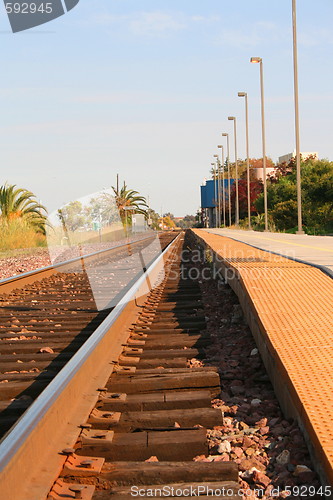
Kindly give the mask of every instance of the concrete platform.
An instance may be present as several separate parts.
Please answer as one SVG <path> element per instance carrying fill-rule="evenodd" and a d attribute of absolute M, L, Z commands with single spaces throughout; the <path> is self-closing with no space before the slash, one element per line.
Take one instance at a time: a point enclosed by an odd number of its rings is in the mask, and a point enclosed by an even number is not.
<path fill-rule="evenodd" d="M 237 295 L 256 342 L 282 408 L 287 417 L 296 418 L 304 433 L 315 466 L 324 484 L 333 486 L 333 282 L 331 278 L 315 267 L 274 254 L 210 231 L 194 229 L 193 231 L 200 245 L 211 253 L 212 263 L 221 273 Z"/>
<path fill-rule="evenodd" d="M 208 232 L 225 236 L 261 249 L 269 251 L 318 267 L 333 278 L 333 236 L 314 236 L 267 232 L 262 232 L 242 230 L 224 229 L 207 229 Z"/>

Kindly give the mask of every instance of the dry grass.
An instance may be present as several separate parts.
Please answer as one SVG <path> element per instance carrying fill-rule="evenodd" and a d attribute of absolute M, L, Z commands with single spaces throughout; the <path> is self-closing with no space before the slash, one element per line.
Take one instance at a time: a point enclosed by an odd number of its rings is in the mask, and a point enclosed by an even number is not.
<path fill-rule="evenodd" d="M 21 219 L 16 219 L 9 222 L 3 221 L 0 220 L 0 251 L 4 252 L 8 250 L 18 249 L 22 249 L 46 246 L 46 239 L 44 235 L 38 233 Z"/>

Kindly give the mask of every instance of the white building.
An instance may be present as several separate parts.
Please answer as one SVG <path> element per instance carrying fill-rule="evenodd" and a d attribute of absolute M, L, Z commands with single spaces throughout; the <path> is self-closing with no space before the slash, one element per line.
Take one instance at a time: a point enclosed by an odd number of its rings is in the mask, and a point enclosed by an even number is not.
<path fill-rule="evenodd" d="M 264 169 L 262 168 L 253 168 L 252 170 L 254 174 L 255 179 L 259 180 L 263 180 L 264 178 Z M 267 177 L 274 174 L 275 168 L 276 167 L 267 167 L 266 170 L 266 175 Z"/>
<path fill-rule="evenodd" d="M 296 157 L 296 150 L 292 151 L 294 152 L 279 157 L 278 162 L 281 163 L 288 163 L 291 159 Z M 311 156 L 312 156 L 317 160 L 319 159 L 318 154 L 318 152 L 302 152 L 300 153 L 303 159 L 305 159 Z"/>

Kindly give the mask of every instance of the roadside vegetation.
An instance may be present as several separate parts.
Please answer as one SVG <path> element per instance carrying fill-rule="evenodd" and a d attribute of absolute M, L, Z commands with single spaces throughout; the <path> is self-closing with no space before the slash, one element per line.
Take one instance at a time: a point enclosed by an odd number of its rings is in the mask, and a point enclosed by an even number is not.
<path fill-rule="evenodd" d="M 0 251 L 23 248 L 28 248 L 42 246 L 46 245 L 45 231 L 47 222 L 47 212 L 45 207 L 38 202 L 34 194 L 26 189 L 18 188 L 14 185 L 5 184 L 0 187 Z"/>
<path fill-rule="evenodd" d="M 58 210 L 57 217 L 67 236 L 77 234 L 82 238 L 82 231 L 90 235 L 95 232 L 112 226 L 113 232 L 113 237 L 123 237 L 122 227 L 130 228 L 133 214 L 142 214 L 148 219 L 148 206 L 145 198 L 136 191 L 128 188 L 125 182 L 121 188 L 113 188 L 108 192 L 104 192 L 90 200 L 88 206 L 78 200 L 69 203 L 65 206 Z M 48 221 L 46 208 L 38 202 L 36 196 L 29 190 L 6 183 L 0 187 L 0 251 L 3 255 L 11 251 L 21 249 L 28 249 L 47 246 L 46 232 L 51 239 L 56 239 L 57 228 L 51 225 Z"/>
<path fill-rule="evenodd" d="M 333 234 L 333 162 L 324 159 L 320 160 L 310 157 L 302 160 L 301 164 L 302 186 L 302 210 L 304 230 L 309 234 Z M 269 225 L 269 230 L 294 233 L 297 229 L 297 201 L 296 178 L 296 161 L 294 157 L 287 163 L 274 165 L 271 160 L 267 158 L 267 168 L 274 168 L 274 172 L 268 177 L 267 184 L 268 215 Z M 251 159 L 250 193 L 251 205 L 251 222 L 254 230 L 264 230 L 264 205 L 263 182 L 255 178 L 253 168 L 262 168 L 262 159 Z M 240 226 L 244 228 L 248 227 L 247 208 L 247 195 L 246 162 L 240 161 L 239 199 L 240 213 Z M 234 221 L 235 193 L 235 185 L 233 185 L 231 194 L 232 200 L 232 216 Z M 231 165 L 231 171 L 234 171 L 234 165 Z"/>
<path fill-rule="evenodd" d="M 123 223 L 130 224 L 132 220 L 131 215 L 134 214 L 141 214 L 147 216 L 148 205 L 145 197 L 141 196 L 138 191 L 128 189 L 128 188 L 124 181 L 123 187 L 120 189 L 117 187 L 112 187 L 114 193 L 119 214 L 121 219 Z"/>
<path fill-rule="evenodd" d="M 45 235 L 37 231 L 23 220 L 17 219 L 9 222 L 5 222 L 1 218 L 0 223 L 0 232 L 1 236 L 0 241 L 0 252 L 6 252 L 7 250 L 24 249 L 38 247 L 46 247 L 46 239 Z"/>
<path fill-rule="evenodd" d="M 164 214 L 163 213 L 163 217 L 159 217 L 157 221 L 159 228 L 164 227 L 164 229 L 188 229 L 194 227 L 200 227 L 199 220 L 199 212 L 196 216 L 192 215 L 187 215 L 183 217 L 175 217 L 175 215 L 169 212 Z"/>
<path fill-rule="evenodd" d="M 317 161 L 311 158 L 302 162 L 302 212 L 304 228 L 310 234 L 322 234 L 333 233 L 333 163 L 326 160 Z M 270 181 L 268 188 L 268 205 L 271 216 L 278 230 L 284 230 L 295 231 L 297 226 L 297 204 L 296 181 L 296 166 L 293 160 L 286 166 L 286 170 L 282 173 L 278 171 L 277 176 Z M 261 196 L 257 201 L 257 207 L 261 209 L 263 201 Z"/>
<path fill-rule="evenodd" d="M 129 189 L 125 183 L 121 188 L 113 186 L 110 190 L 102 192 L 85 202 L 78 200 L 69 203 L 58 210 L 58 218 L 62 224 L 65 233 L 71 233 L 71 239 L 74 232 L 87 233 L 96 230 L 119 227 L 124 227 L 126 230 L 132 226 L 132 217 L 136 214 L 141 214 L 148 218 L 148 206 L 145 198 L 140 195 L 138 191 Z"/>

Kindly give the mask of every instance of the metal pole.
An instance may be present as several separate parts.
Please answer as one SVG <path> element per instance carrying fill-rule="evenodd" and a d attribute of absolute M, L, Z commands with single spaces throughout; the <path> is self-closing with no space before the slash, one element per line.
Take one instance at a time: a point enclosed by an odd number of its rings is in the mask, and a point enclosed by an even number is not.
<path fill-rule="evenodd" d="M 263 174 L 264 180 L 263 178 L 264 188 L 264 202 L 265 224 L 265 231 L 268 231 L 268 214 L 267 191 L 267 176 L 266 153 L 266 144 L 265 123 L 265 119 L 264 96 L 264 88 L 263 67 L 263 63 L 261 58 L 260 63 L 260 74 L 261 96 L 261 104 L 262 126 L 262 138 L 263 160 Z"/>
<path fill-rule="evenodd" d="M 221 225 L 221 189 L 220 178 L 220 164 L 219 159 L 217 159 L 218 173 L 218 225 L 219 229 Z"/>
<path fill-rule="evenodd" d="M 301 181 L 301 168 L 300 145 L 299 115 L 299 102 L 298 79 L 298 65 L 297 42 L 297 31 L 296 8 L 296 0 L 292 0 L 292 8 L 293 30 L 293 49 L 294 71 L 294 90 L 295 112 L 295 127 L 296 149 L 296 166 L 297 188 L 297 201 L 298 223 L 298 229 L 297 234 L 304 234 L 302 226 L 302 204 Z"/>
<path fill-rule="evenodd" d="M 99 209 L 99 241 L 101 244 L 102 240 L 102 219 L 101 214 Z"/>
<path fill-rule="evenodd" d="M 229 134 L 225 133 L 221 135 L 225 136 L 227 139 L 227 160 L 228 180 L 228 203 L 229 221 L 229 225 L 230 227 L 232 223 L 231 216 L 231 189 L 230 170 L 230 157 L 229 138 Z"/>
<path fill-rule="evenodd" d="M 235 202 L 235 225 L 238 226 L 239 224 L 239 202 L 238 181 L 238 169 L 237 148 L 237 134 L 236 117 L 230 115 L 227 119 L 234 122 L 234 135 L 235 157 L 235 189 L 236 193 Z"/>
<path fill-rule="evenodd" d="M 224 166 L 225 162 L 224 153 L 224 147 L 222 146 L 222 189 L 222 193 L 223 217 L 223 222 L 224 228 L 226 225 L 226 216 L 225 189 L 225 177 Z"/>
<path fill-rule="evenodd" d="M 217 157 L 217 189 L 218 207 L 218 227 L 221 227 L 221 195 L 220 172 L 220 161 Z"/>
<path fill-rule="evenodd" d="M 236 120 L 236 116 L 234 119 L 234 131 L 235 151 L 235 174 L 236 180 L 235 178 L 236 188 L 236 204 L 235 221 L 235 225 L 238 226 L 239 224 L 239 202 L 238 181 L 238 170 L 237 149 L 237 139 Z"/>
<path fill-rule="evenodd" d="M 233 225 L 232 224 L 231 202 L 231 182 L 230 163 L 230 150 L 229 137 L 229 133 L 227 136 L 228 160 L 228 194 L 229 214 L 229 226 Z"/>
<path fill-rule="evenodd" d="M 217 209 L 216 200 L 217 193 L 216 186 L 216 165 L 215 163 L 213 168 L 214 174 L 214 195 L 215 213 L 215 227 L 217 227 L 217 212 L 216 207 Z"/>
<path fill-rule="evenodd" d="M 221 225 L 221 204 L 220 185 L 220 168 L 219 157 L 218 155 L 214 155 L 214 158 L 216 158 L 217 170 L 217 193 L 218 203 L 217 222 L 217 227 L 220 227 Z"/>
<path fill-rule="evenodd" d="M 251 197 L 250 182 L 250 169 L 249 148 L 249 129 L 248 108 L 248 96 L 246 92 L 245 97 L 246 119 L 246 144 L 247 166 L 247 188 L 248 210 L 248 222 L 249 230 L 251 230 L 251 200 L 250 195 Z"/>

